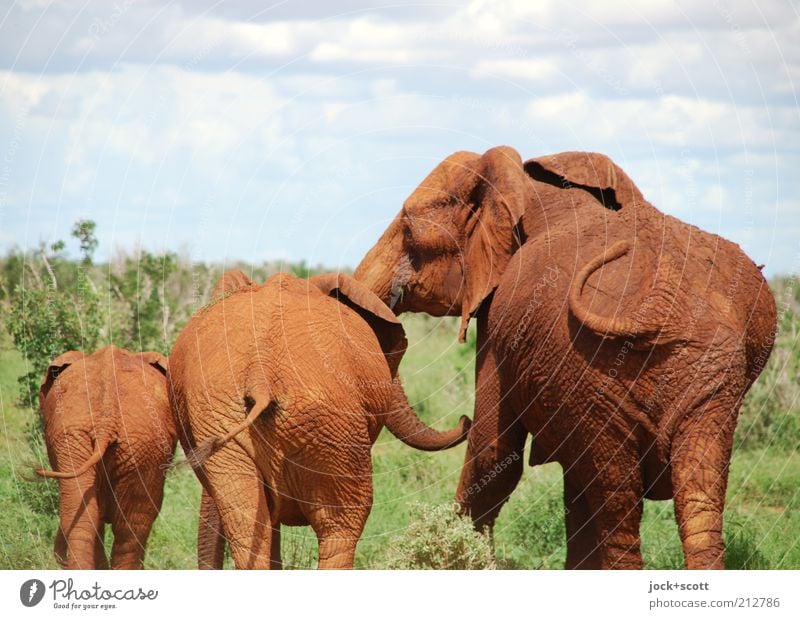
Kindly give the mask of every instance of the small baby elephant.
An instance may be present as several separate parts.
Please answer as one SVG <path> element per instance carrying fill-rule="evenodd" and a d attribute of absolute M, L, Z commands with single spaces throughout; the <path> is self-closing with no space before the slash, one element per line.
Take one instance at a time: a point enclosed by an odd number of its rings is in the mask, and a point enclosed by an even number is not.
<path fill-rule="evenodd" d="M 395 373 L 407 345 L 403 327 L 391 311 L 370 290 L 344 274 L 322 275 L 306 280 L 280 273 L 259 286 L 251 283 L 242 272 L 226 273 L 216 291 L 225 293 L 195 315 L 179 336 L 170 357 L 170 394 L 177 417 L 181 443 L 204 488 L 199 539 L 200 567 L 220 567 L 225 538 L 237 568 L 264 569 L 280 567 L 280 525 L 311 525 L 319 540 L 319 568 L 351 568 L 357 543 L 372 505 L 372 446 L 384 425 L 403 442 L 419 449 L 436 450 L 456 445 L 466 438 L 470 420 L 464 416 L 456 428 L 440 433 L 423 424 L 409 405 Z M 218 535 L 220 519 L 224 536 Z"/>
<path fill-rule="evenodd" d="M 37 469 L 38 476 L 59 479 L 60 521 L 54 551 L 60 566 L 70 569 L 105 569 L 109 567 L 104 548 L 105 524 L 110 522 L 114 536 L 110 567 L 114 569 L 138 569 L 142 567 L 147 540 L 162 503 L 165 475 L 178 440 L 166 387 L 166 359 L 157 352 L 133 353 L 110 345 L 89 355 L 75 351 L 66 352 L 51 362 L 40 390 L 40 404 L 44 420 L 44 432 L 48 455 L 53 471 Z"/>

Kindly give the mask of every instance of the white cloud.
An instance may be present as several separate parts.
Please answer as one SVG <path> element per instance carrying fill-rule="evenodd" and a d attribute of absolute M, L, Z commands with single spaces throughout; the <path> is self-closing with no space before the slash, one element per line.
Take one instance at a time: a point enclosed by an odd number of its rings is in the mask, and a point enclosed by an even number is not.
<path fill-rule="evenodd" d="M 528 104 L 524 118 L 529 124 L 551 132 L 567 131 L 590 143 L 614 140 L 624 143 L 702 151 L 718 149 L 776 148 L 791 136 L 800 137 L 800 126 L 779 135 L 775 129 L 774 118 L 782 118 L 781 126 L 788 128 L 794 111 L 790 106 L 774 107 L 768 111 L 763 108 L 673 95 L 651 98 L 630 98 L 619 100 L 598 100 L 583 92 L 541 97 Z"/>
<path fill-rule="evenodd" d="M 311 60 L 322 62 L 332 62 L 343 61 L 363 63 L 406 63 L 418 61 L 432 62 L 438 59 L 431 49 L 419 45 L 421 28 L 415 25 L 388 24 L 365 18 L 357 18 L 344 24 L 342 28 L 329 28 L 324 39 L 315 46 L 310 55 Z"/>
<path fill-rule="evenodd" d="M 30 79 L 29 76 L 20 75 L 9 71 L 0 71 L 0 82 L 2 85 L 2 96 L 6 103 L 11 107 L 20 110 L 26 110 L 31 107 L 36 106 L 41 102 L 43 97 L 50 91 L 47 81 L 43 79 Z"/>
<path fill-rule="evenodd" d="M 479 60 L 472 73 L 476 77 L 498 77 L 512 80 L 537 81 L 549 79 L 557 73 L 557 65 L 552 59 L 513 59 Z"/>

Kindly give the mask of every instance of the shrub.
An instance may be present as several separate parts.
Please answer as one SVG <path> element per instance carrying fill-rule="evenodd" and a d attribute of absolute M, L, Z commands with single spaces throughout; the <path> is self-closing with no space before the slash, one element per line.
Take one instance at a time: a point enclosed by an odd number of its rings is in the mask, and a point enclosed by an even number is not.
<path fill-rule="evenodd" d="M 404 531 L 390 542 L 386 568 L 391 569 L 494 569 L 495 565 L 491 544 L 488 536 L 477 533 L 469 519 L 459 516 L 452 505 L 431 506 L 417 503 L 412 509 L 411 522 Z"/>

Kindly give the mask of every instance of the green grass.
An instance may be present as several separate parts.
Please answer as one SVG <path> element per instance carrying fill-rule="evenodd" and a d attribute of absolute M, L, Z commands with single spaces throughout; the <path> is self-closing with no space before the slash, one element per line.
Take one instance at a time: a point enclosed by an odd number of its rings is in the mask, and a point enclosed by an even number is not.
<path fill-rule="evenodd" d="M 753 402 L 746 403 L 731 467 L 726 515 L 727 567 L 739 569 L 800 569 L 800 454 L 795 450 L 792 436 L 781 438 L 780 428 L 797 428 L 789 376 L 787 354 L 794 360 L 793 339 L 785 336 L 774 362 L 764 372 L 769 379 L 754 387 Z M 397 562 L 395 550 L 408 544 L 409 537 L 421 531 L 436 531 L 435 525 L 421 526 L 419 514 L 439 512 L 419 506 L 443 506 L 452 502 L 464 454 L 464 445 L 447 452 L 431 454 L 413 451 L 384 431 L 373 449 L 375 498 L 373 509 L 357 553 L 357 568 L 381 568 Z M 0 569 L 56 568 L 51 549 L 57 518 L 35 511 L 25 497 L 29 482 L 20 477 L 33 457 L 25 440 L 25 427 L 32 413 L 16 407 L 17 377 L 26 371 L 21 357 L 2 338 L 0 350 Z M 411 344 L 401 369 L 409 398 L 425 421 L 440 429 L 454 425 L 462 414 L 472 415 L 474 348 L 456 344 L 456 324 L 421 316 L 403 317 Z M 494 541 L 497 567 L 509 569 L 561 569 L 565 555 L 560 466 L 553 464 L 524 470 L 523 479 L 497 522 Z M 145 567 L 153 569 L 194 569 L 199 486 L 191 470 L 178 468 L 169 473 L 164 504 L 150 541 Z M 671 502 L 646 502 L 641 530 L 645 563 L 648 568 L 682 568 L 683 559 Z M 283 528 L 283 558 L 288 567 L 312 568 L 316 560 L 316 540 L 309 528 Z M 782 395 L 777 406 L 769 396 L 778 389 Z M 769 411 L 769 424 L 758 419 L 758 412 Z"/>

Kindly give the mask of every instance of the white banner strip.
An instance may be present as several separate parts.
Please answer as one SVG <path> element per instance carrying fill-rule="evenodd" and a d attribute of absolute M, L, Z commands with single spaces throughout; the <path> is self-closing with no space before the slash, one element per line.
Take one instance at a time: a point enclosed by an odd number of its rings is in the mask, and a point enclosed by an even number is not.
<path fill-rule="evenodd" d="M 87 615 L 115 618 L 210 616 L 229 618 L 252 610 L 264 617 L 323 617 L 410 617 L 496 617 L 517 611 L 528 617 L 599 616 L 630 617 L 800 617 L 797 571 L 749 572 L 535 572 L 513 571 L 459 572 L 452 571 L 426 572 L 306 572 L 164 571 L 130 572 L 0 571 L 0 607 L 3 617 L 71 617 Z"/>

